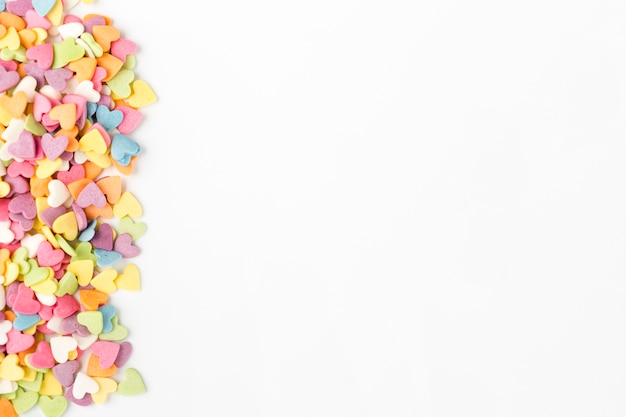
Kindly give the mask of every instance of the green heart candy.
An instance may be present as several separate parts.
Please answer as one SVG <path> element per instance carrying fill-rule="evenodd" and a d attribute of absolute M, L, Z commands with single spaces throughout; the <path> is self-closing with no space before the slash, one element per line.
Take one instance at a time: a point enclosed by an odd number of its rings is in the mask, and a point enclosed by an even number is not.
<path fill-rule="evenodd" d="M 77 278 L 74 273 L 70 271 L 66 271 L 65 273 L 59 281 L 57 290 L 55 294 L 58 298 L 66 294 L 70 294 L 71 295 L 75 293 L 78 288 L 78 282 Z"/>
<path fill-rule="evenodd" d="M 97 258 L 92 252 L 93 247 L 89 241 L 85 241 L 78 244 L 75 249 L 76 255 L 71 258 L 71 262 L 78 260 L 84 260 L 88 259 L 93 261 L 95 266 L 97 262 Z"/>
<path fill-rule="evenodd" d="M 23 245 L 15 250 L 11 258 L 12 262 L 18 265 L 20 274 L 24 275 L 29 272 L 31 265 L 28 261 L 29 257 L 28 248 Z"/>
<path fill-rule="evenodd" d="M 133 240 L 136 240 L 146 232 L 146 224 L 142 222 L 136 222 L 129 216 L 123 216 L 119 221 L 119 230 L 120 234 L 125 233 L 130 234 Z"/>
<path fill-rule="evenodd" d="M 28 272 L 24 276 L 24 284 L 29 287 L 33 286 L 42 282 L 50 275 L 50 269 L 47 267 L 40 267 L 37 262 L 33 259 L 29 259 L 30 268 Z"/>
<path fill-rule="evenodd" d="M 140 374 L 135 368 L 130 368 L 125 370 L 125 379 L 118 384 L 117 390 L 121 395 L 130 396 L 138 395 L 146 392 L 146 388 L 143 379 Z"/>
<path fill-rule="evenodd" d="M 113 77 L 107 81 L 107 84 L 113 93 L 117 96 L 121 98 L 127 98 L 132 94 L 131 83 L 135 80 L 135 75 L 133 71 L 128 69 L 122 69 Z"/>
<path fill-rule="evenodd" d="M 51 396 L 40 396 L 38 400 L 38 404 L 45 417 L 60 417 L 64 413 L 66 409 L 68 404 L 68 400 L 63 396 L 49 397 Z"/>
<path fill-rule="evenodd" d="M 27 59 L 25 46 L 21 46 L 15 50 L 12 50 L 8 48 L 3 48 L 0 51 L 0 59 L 7 61 L 15 60 L 21 62 L 25 62 Z"/>
<path fill-rule="evenodd" d="M 87 328 L 91 334 L 101 334 L 104 325 L 102 312 L 95 310 L 97 311 L 85 311 L 78 313 L 77 318 L 78 323 L 79 323 L 87 327 Z"/>
<path fill-rule="evenodd" d="M 43 382 L 43 380 L 44 372 L 37 372 L 36 375 L 35 379 L 33 381 L 29 381 L 24 379 L 18 381 L 18 385 L 27 391 L 30 391 L 39 392 L 40 389 Z"/>
<path fill-rule="evenodd" d="M 55 238 L 58 242 L 61 249 L 67 254 L 72 257 L 76 255 L 76 252 L 72 245 L 68 243 L 66 239 L 61 235 L 59 234 L 55 234 Z"/>
<path fill-rule="evenodd" d="M 23 414 L 34 406 L 38 402 L 39 396 L 38 392 L 32 391 L 27 391 L 19 387 L 16 392 L 15 398 L 11 401 L 15 410 L 19 414 Z"/>
<path fill-rule="evenodd" d="M 101 46 L 95 40 L 92 34 L 88 32 L 85 32 L 80 35 L 80 39 L 87 45 L 95 57 L 101 57 L 103 54 L 103 50 Z"/>
<path fill-rule="evenodd" d="M 29 113 L 26 118 L 24 125 L 24 129 L 36 136 L 40 136 L 44 135 L 47 131 L 45 127 L 35 119 L 33 114 Z"/>
<path fill-rule="evenodd" d="M 52 64 L 52 68 L 61 68 L 69 63 L 78 59 L 84 56 L 86 51 L 82 46 L 76 44 L 74 38 L 69 37 L 64 39 L 61 43 L 53 43 L 53 50 L 54 56 Z"/>
<path fill-rule="evenodd" d="M 128 330 L 123 326 L 118 323 L 118 318 L 116 315 L 111 318 L 112 328 L 110 332 L 100 334 L 99 337 L 100 340 L 113 341 L 117 341 L 122 340 L 126 338 L 128 334 Z"/>

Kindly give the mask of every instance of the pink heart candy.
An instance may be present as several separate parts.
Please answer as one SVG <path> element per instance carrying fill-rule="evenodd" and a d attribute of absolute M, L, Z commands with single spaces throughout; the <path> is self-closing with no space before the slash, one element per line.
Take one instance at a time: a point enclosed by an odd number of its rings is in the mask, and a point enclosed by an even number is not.
<path fill-rule="evenodd" d="M 17 141 L 9 144 L 8 151 L 13 157 L 23 159 L 33 159 L 36 155 L 36 143 L 32 133 L 25 130 L 20 133 Z"/>
<path fill-rule="evenodd" d="M 51 368 L 55 366 L 55 361 L 50 345 L 46 341 L 42 341 L 37 344 L 36 351 L 28 356 L 28 360 L 31 365 L 36 368 L 43 369 L 47 369 Z"/>
<path fill-rule="evenodd" d="M 130 258 L 134 257 L 138 255 L 140 251 L 139 247 L 132 244 L 132 236 L 128 233 L 121 233 L 116 238 L 113 250 L 117 252 L 121 253 L 124 258 Z"/>
<path fill-rule="evenodd" d="M 13 160 L 7 168 L 7 175 L 14 177 L 20 176 L 26 178 L 30 178 L 35 174 L 35 169 L 32 163 L 28 161 L 21 161 Z"/>
<path fill-rule="evenodd" d="M 103 208 L 106 204 L 106 197 L 102 191 L 95 182 L 91 181 L 81 190 L 77 197 L 76 202 L 77 205 L 82 208 L 86 208 L 93 204 L 94 207 Z"/>
<path fill-rule="evenodd" d="M 44 72 L 44 77 L 48 84 L 54 89 L 60 92 L 66 88 L 66 84 L 69 79 L 74 75 L 73 71 L 66 68 L 56 68 L 54 69 L 49 69 Z"/>
<path fill-rule="evenodd" d="M 99 358 L 99 366 L 105 369 L 108 368 L 114 364 L 117 358 L 120 348 L 120 344 L 110 341 L 96 341 L 91 346 L 91 350 L 93 354 Z"/>
<path fill-rule="evenodd" d="M 91 245 L 95 248 L 106 250 L 113 250 L 113 230 L 111 226 L 107 223 L 100 224 L 93 237 L 90 241 Z"/>
<path fill-rule="evenodd" d="M 57 178 L 61 181 L 66 185 L 70 184 L 70 183 L 85 177 L 85 169 L 83 165 L 77 164 L 73 164 L 68 171 L 59 171 L 57 174 Z"/>
<path fill-rule="evenodd" d="M 34 336 L 27 334 L 22 333 L 22 332 L 15 329 L 11 329 L 7 334 L 8 340 L 6 346 L 6 352 L 9 354 L 18 353 L 26 350 L 32 347 L 35 341 Z"/>
<path fill-rule="evenodd" d="M 37 216 L 37 211 L 35 202 L 34 197 L 29 193 L 25 192 L 14 196 L 11 200 L 8 207 L 10 213 L 16 213 L 21 214 L 27 219 L 33 219 Z"/>
<path fill-rule="evenodd" d="M 121 111 L 123 115 L 122 121 L 117 128 L 120 133 L 125 134 L 129 134 L 137 127 L 140 122 L 142 118 L 142 114 L 139 110 L 126 106 L 120 105 L 114 109 Z"/>
<path fill-rule="evenodd" d="M 29 47 L 26 51 L 26 55 L 28 59 L 37 63 L 42 69 L 46 70 L 50 68 L 52 64 L 54 56 L 53 47 L 52 43 L 41 43 L 43 44 L 36 45 Z"/>
<path fill-rule="evenodd" d="M 73 383 L 75 379 L 76 374 L 79 370 L 81 365 L 79 361 L 75 360 L 71 360 L 55 365 L 52 369 L 53 373 L 61 385 L 65 387 L 70 387 Z"/>
<path fill-rule="evenodd" d="M 0 66 L 0 92 L 5 92 L 11 88 L 17 85 L 21 77 L 17 71 L 11 71 L 7 70 L 2 66 Z"/>
<path fill-rule="evenodd" d="M 41 139 L 41 143 L 44 153 L 49 160 L 53 160 L 61 156 L 66 149 L 68 145 L 69 141 L 68 137 L 64 135 L 60 135 L 55 138 L 54 136 L 49 133 L 45 133 Z"/>
<path fill-rule="evenodd" d="M 37 314 L 41 308 L 41 304 L 35 297 L 34 291 L 32 290 L 24 284 L 20 283 L 12 303 L 12 307 L 15 312 L 20 314 L 29 315 Z"/>
<path fill-rule="evenodd" d="M 122 61 L 126 61 L 126 56 L 134 54 L 137 50 L 137 45 L 133 41 L 126 39 L 121 38 L 111 42 L 110 53 Z"/>
<path fill-rule="evenodd" d="M 33 116 L 35 120 L 41 122 L 43 118 L 51 109 L 53 104 L 51 100 L 47 97 L 40 93 L 36 92 L 33 99 Z"/>
<path fill-rule="evenodd" d="M 123 341 L 125 342 L 120 343 L 120 347 L 115 364 L 117 368 L 120 368 L 124 366 L 127 361 L 130 357 L 133 349 L 131 343 L 127 341 Z"/>
<path fill-rule="evenodd" d="M 50 242 L 46 241 L 42 241 L 38 246 L 36 255 L 38 264 L 44 267 L 49 266 L 53 266 L 58 264 L 64 259 L 65 253 L 62 249 L 55 249 Z"/>
<path fill-rule="evenodd" d="M 73 295 L 69 294 L 64 294 L 63 296 L 57 297 L 56 304 L 54 311 L 54 315 L 61 318 L 66 318 L 79 311 L 81 307 L 79 302 Z"/>

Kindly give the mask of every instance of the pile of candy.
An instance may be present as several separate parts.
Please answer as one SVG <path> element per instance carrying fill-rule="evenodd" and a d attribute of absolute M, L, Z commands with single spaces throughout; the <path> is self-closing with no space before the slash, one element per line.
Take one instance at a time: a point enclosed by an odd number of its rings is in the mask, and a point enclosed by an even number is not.
<path fill-rule="evenodd" d="M 137 291 L 141 288 L 140 271 L 132 259 L 140 253 L 135 241 L 145 233 L 145 224 L 138 220 L 144 211 L 135 196 L 125 188 L 125 177 L 132 174 L 141 146 L 129 136 L 143 119 L 140 108 L 157 101 L 152 88 L 134 73 L 137 44 L 123 37 L 107 15 L 91 14 L 80 17 L 71 13 L 80 0 L 0 0 L 0 417 L 16 417 L 36 406 L 47 417 L 59 417 L 73 404 L 84 406 L 105 401 L 110 394 L 135 395 L 146 391 L 144 382 L 137 369 L 125 367 L 133 348 L 109 298 L 116 290 Z"/>

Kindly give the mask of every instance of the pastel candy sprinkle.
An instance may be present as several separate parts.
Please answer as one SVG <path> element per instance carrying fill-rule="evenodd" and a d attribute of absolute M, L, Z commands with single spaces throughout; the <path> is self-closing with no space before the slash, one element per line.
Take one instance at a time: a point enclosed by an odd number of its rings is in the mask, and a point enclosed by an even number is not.
<path fill-rule="evenodd" d="M 142 108 L 157 101 L 153 88 L 135 72 L 137 44 L 126 37 L 109 16 L 91 12 L 82 18 L 71 11 L 80 2 L 88 6 L 93 0 L 0 0 L 0 417 L 18 417 L 36 408 L 44 417 L 61 417 L 69 407 L 104 403 L 112 395 L 134 396 L 146 392 L 146 386 L 139 370 L 126 366 L 131 362 L 132 344 L 126 340 L 129 332 L 111 301 L 117 291 L 140 291 L 142 278 L 137 264 L 128 262 L 142 254 L 137 241 L 146 233 L 146 224 L 140 220 L 144 210 L 135 194 L 126 188 L 124 177 L 132 174 L 142 153 L 142 144 L 135 136 L 143 117 Z"/>

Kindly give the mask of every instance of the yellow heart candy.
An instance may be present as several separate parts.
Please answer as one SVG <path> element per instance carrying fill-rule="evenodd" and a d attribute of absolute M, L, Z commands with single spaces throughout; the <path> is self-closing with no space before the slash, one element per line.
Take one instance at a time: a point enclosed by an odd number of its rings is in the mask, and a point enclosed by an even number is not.
<path fill-rule="evenodd" d="M 143 213 L 142 207 L 138 201 L 133 194 L 126 190 L 120 197 L 118 201 L 113 207 L 113 213 L 115 217 L 121 218 L 127 215 L 132 218 L 136 218 L 140 217 Z"/>
<path fill-rule="evenodd" d="M 112 268 L 107 268 L 102 271 L 95 276 L 90 282 L 93 287 L 98 290 L 107 294 L 115 292 L 117 288 L 116 285 L 115 280 L 118 275 L 117 271 Z"/>
<path fill-rule="evenodd" d="M 37 284 L 30 287 L 34 292 L 42 294 L 53 294 L 57 291 L 58 287 L 58 282 L 54 278 L 54 271 L 50 268 L 49 268 L 51 272 L 50 276 L 43 281 Z"/>
<path fill-rule="evenodd" d="M 20 273 L 20 269 L 18 264 L 11 262 L 7 262 L 4 276 L 5 278 L 4 285 L 7 286 L 13 282 L 17 279 Z"/>
<path fill-rule="evenodd" d="M 12 381 L 17 381 L 21 380 L 24 376 L 24 371 L 19 365 L 19 356 L 16 354 L 8 354 L 0 363 L 0 377 Z"/>
<path fill-rule="evenodd" d="M 127 264 L 124 269 L 123 273 L 119 274 L 115 280 L 117 288 L 130 291 L 139 291 L 141 287 L 141 283 L 140 274 L 139 268 L 134 264 Z"/>
<path fill-rule="evenodd" d="M 51 368 L 44 373 L 44 374 L 40 389 L 38 394 L 45 396 L 59 396 L 63 394 L 63 387 L 53 373 Z"/>
<path fill-rule="evenodd" d="M 137 108 L 145 106 L 154 103 L 157 99 L 156 95 L 150 86 L 144 81 L 139 79 L 132 82 L 132 93 L 128 99 L 128 103 L 133 107 Z"/>
<path fill-rule="evenodd" d="M 78 226 L 76 216 L 73 211 L 69 211 L 55 219 L 52 226 L 52 230 L 56 233 L 60 234 L 67 240 L 71 241 L 77 238 L 78 234 Z"/>
<path fill-rule="evenodd" d="M 100 377 L 91 377 L 98 383 L 99 389 L 96 393 L 91 394 L 94 403 L 100 404 L 105 402 L 108 394 L 113 394 L 116 390 L 118 385 L 116 381 L 110 378 Z"/>
<path fill-rule="evenodd" d="M 10 184 L 7 183 L 1 180 L 0 181 L 0 198 L 3 198 L 8 195 L 11 190 Z"/>
<path fill-rule="evenodd" d="M 20 38 L 18 32 L 15 27 L 9 26 L 4 36 L 0 40 L 0 49 L 4 48 L 8 48 L 10 50 L 14 51 L 18 49 L 20 45 Z"/>
<path fill-rule="evenodd" d="M 102 155 L 106 153 L 107 149 L 107 144 L 104 138 L 101 133 L 99 129 L 93 129 L 83 135 L 79 141 L 79 150 L 86 152 L 93 152 Z"/>
<path fill-rule="evenodd" d="M 94 268 L 94 264 L 92 260 L 88 259 L 84 259 L 80 260 L 76 260 L 69 263 L 66 268 L 67 271 L 72 272 L 76 276 L 78 283 L 81 287 L 88 285 L 91 280 L 93 276 Z"/>
<path fill-rule="evenodd" d="M 36 161 L 37 162 L 37 166 L 35 174 L 38 178 L 48 178 L 58 171 L 58 169 L 62 166 L 63 162 L 60 157 L 53 160 L 50 160 L 46 158 L 43 158 Z"/>
<path fill-rule="evenodd" d="M 112 162 L 110 156 L 107 154 L 99 154 L 95 152 L 85 152 L 85 154 L 88 160 L 92 162 L 99 167 L 105 169 L 111 166 Z"/>

